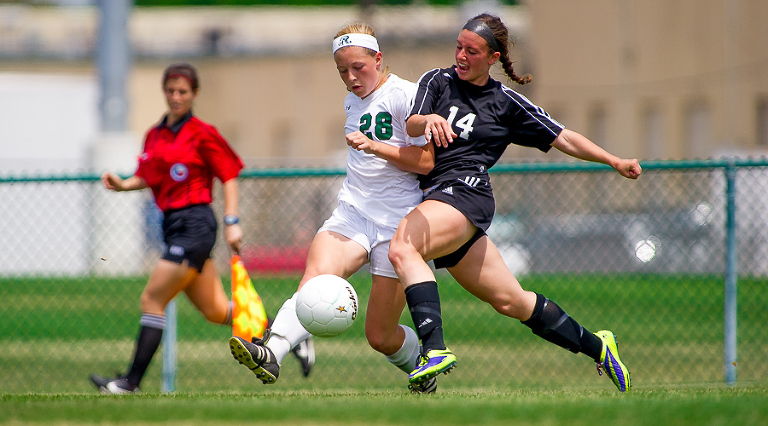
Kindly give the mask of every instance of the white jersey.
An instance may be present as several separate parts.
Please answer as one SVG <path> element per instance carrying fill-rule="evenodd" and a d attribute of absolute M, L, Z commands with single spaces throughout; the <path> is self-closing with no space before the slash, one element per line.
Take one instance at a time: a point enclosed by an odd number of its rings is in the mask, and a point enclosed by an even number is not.
<path fill-rule="evenodd" d="M 347 174 L 338 197 L 338 201 L 343 201 L 353 206 L 366 218 L 380 225 L 396 228 L 403 217 L 422 201 L 422 193 L 415 173 L 403 171 L 393 164 L 375 155 L 349 147 L 346 170 Z M 390 73 L 387 81 L 363 100 L 352 93 L 348 94 L 344 103 L 347 118 L 345 126 L 345 135 L 358 130 L 375 140 L 398 147 L 413 146 L 423 146 L 427 143 L 424 137 L 410 138 L 406 132 L 406 123 L 417 88 L 416 84 Z"/>

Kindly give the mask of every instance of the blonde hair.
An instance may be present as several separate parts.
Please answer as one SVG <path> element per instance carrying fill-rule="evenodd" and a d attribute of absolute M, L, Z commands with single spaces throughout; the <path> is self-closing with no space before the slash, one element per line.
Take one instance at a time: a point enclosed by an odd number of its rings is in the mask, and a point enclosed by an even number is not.
<path fill-rule="evenodd" d="M 354 33 L 361 34 L 366 34 L 371 36 L 376 37 L 374 29 L 370 25 L 363 23 L 350 23 L 340 29 L 333 38 L 335 39 L 343 35 L 348 34 Z M 375 57 L 377 52 L 367 48 L 363 48 L 368 52 L 370 56 Z M 385 66 L 381 73 L 386 75 L 390 73 L 389 67 Z"/>

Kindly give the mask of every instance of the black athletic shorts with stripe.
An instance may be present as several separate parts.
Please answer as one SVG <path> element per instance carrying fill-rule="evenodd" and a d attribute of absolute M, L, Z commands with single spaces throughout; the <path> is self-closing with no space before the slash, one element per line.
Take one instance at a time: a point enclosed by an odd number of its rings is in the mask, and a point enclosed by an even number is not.
<path fill-rule="evenodd" d="M 181 264 L 186 259 L 190 267 L 194 267 L 198 272 L 202 271 L 205 261 L 209 259 L 216 240 L 217 228 L 217 221 L 211 206 L 207 204 L 198 204 L 179 209 L 165 211 L 162 226 L 164 240 L 166 247 L 161 259 Z"/>
<path fill-rule="evenodd" d="M 490 227 L 495 211 L 495 200 L 487 173 L 476 172 L 467 176 L 443 182 L 425 191 L 423 200 L 435 200 L 443 202 L 452 206 L 458 210 L 473 224 L 478 228 L 472 238 L 451 254 L 434 259 L 434 264 L 437 269 L 455 266 L 466 254 L 474 243 L 486 234 L 486 230 Z"/>

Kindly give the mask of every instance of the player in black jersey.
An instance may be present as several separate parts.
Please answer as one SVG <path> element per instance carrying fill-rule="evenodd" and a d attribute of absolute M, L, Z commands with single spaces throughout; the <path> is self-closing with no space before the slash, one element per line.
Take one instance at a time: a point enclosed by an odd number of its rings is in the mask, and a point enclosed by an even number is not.
<path fill-rule="evenodd" d="M 411 115 L 407 122 L 407 131 L 412 136 L 423 134 L 435 144 L 435 168 L 420 180 L 424 195 L 423 202 L 402 220 L 391 242 L 389 256 L 401 281 L 406 287 L 406 300 L 423 347 L 421 364 L 410 375 L 411 382 L 418 383 L 449 371 L 456 365 L 456 356 L 444 345 L 439 295 L 434 274 L 426 262 L 434 259 L 436 268 L 446 268 L 464 288 L 502 314 L 519 320 L 539 336 L 574 353 L 583 352 L 598 363 L 598 371 L 603 368 L 621 392 L 630 391 L 630 373 L 619 358 L 613 333 L 605 330 L 592 334 L 569 316 L 555 303 L 539 294 L 524 290 L 506 266 L 497 249 L 485 233 L 493 218 L 495 203 L 488 173 L 510 143 L 537 148 L 545 153 L 552 147 L 576 158 L 607 164 L 628 179 L 636 179 L 642 170 L 637 159 L 621 159 L 607 152 L 580 134 L 566 128 L 529 100 L 489 76 L 490 67 L 499 61 L 508 77 L 521 85 L 530 82 L 531 76 L 516 76 L 509 58 L 508 30 L 498 17 L 483 14 L 469 20 L 458 35 L 454 67 L 428 71 L 421 78 Z"/>

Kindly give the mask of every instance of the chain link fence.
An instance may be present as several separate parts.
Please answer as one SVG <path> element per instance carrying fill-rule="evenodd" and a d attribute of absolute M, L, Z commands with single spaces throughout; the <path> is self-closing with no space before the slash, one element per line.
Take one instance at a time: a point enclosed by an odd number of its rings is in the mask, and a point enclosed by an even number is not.
<path fill-rule="evenodd" d="M 581 163 L 501 164 L 492 169 L 492 182 L 497 198 L 496 217 L 489 233 L 524 288 L 545 294 L 591 331 L 609 328 L 618 335 L 622 358 L 632 372 L 634 387 L 760 381 L 767 379 L 768 330 L 760 326 L 768 320 L 768 198 L 768 161 L 707 161 L 643 163 L 644 175 L 637 181 L 627 181 L 603 166 Z M 162 247 L 159 231 L 161 217 L 147 192 L 109 194 L 94 175 L 0 178 L 0 221 L 3 235 L 0 256 L 0 393 L 51 392 L 93 392 L 87 375 L 125 372 L 131 357 L 139 318 L 139 296 Z M 458 369 L 438 381 L 441 388 L 614 388 L 607 379 L 598 377 L 593 363 L 581 354 L 574 355 L 535 336 L 517 321 L 503 317 L 467 293 L 445 272 L 438 273 L 447 343 L 458 356 Z M 179 391 L 252 391 L 357 388 L 406 390 L 406 376 L 367 346 L 362 320 L 343 335 L 330 339 L 316 339 L 317 365 L 308 378 L 301 377 L 298 363 L 287 357 L 278 382 L 272 387 L 264 386 L 230 357 L 227 341 L 232 329 L 207 323 L 182 295 L 176 300 L 175 389 Z M 270 315 L 295 291 L 313 235 L 334 208 L 344 170 L 250 170 L 243 172 L 240 183 L 240 209 L 245 241 L 242 257 Z M 146 393 L 161 391 L 164 359 L 159 351 L 141 386 Z M 229 293 L 229 265 L 226 244 L 218 242 L 214 256 L 225 286 Z M 365 269 L 350 279 L 360 295 L 363 319 L 371 278 Z M 412 326 L 407 312 L 400 322 Z"/>

